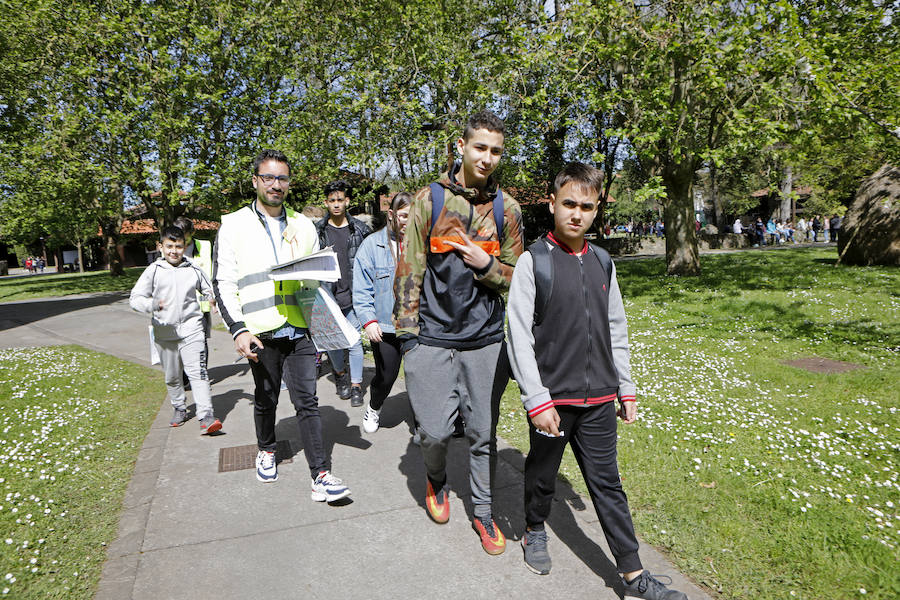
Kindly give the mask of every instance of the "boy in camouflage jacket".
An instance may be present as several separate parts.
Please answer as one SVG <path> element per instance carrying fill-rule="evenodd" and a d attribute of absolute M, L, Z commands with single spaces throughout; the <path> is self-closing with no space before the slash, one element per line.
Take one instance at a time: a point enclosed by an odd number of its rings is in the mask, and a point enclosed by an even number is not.
<path fill-rule="evenodd" d="M 523 251 L 523 230 L 520 206 L 509 194 L 503 194 L 503 219 L 494 219 L 494 199 L 500 188 L 491 176 L 503 153 L 504 125 L 492 112 L 483 111 L 471 116 L 462 137 L 457 140 L 457 148 L 463 159 L 440 179 L 445 202 L 432 227 L 432 193 L 429 186 L 419 191 L 414 198 L 395 280 L 395 322 L 397 338 L 402 341 L 407 389 L 417 422 L 427 474 L 425 501 L 428 515 L 439 524 L 449 520 L 449 501 L 446 474 L 447 449 L 457 414 L 462 414 L 470 447 L 469 458 L 470 484 L 475 517 L 473 525 L 486 552 L 499 555 L 505 548 L 505 539 L 491 516 L 491 466 L 496 456 L 496 428 L 500 397 L 508 379 L 508 362 L 504 345 L 504 308 L 501 293 L 508 290 L 516 260 Z M 497 221 L 502 222 L 502 232 L 497 232 Z"/>

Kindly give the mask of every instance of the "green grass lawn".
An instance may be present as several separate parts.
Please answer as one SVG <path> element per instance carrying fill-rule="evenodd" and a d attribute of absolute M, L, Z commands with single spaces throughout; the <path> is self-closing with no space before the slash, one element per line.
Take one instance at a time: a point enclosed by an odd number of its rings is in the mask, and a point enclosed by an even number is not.
<path fill-rule="evenodd" d="M 666 278 L 663 260 L 616 261 L 629 319 L 633 376 L 638 388 L 639 422 L 619 428 L 619 463 L 637 529 L 646 541 L 665 550 L 679 568 L 724 598 L 889 599 L 900 598 L 900 468 L 900 270 L 875 267 L 835 267 L 835 248 L 748 252 L 702 256 L 703 274 L 697 278 Z M 527 452 L 527 430 L 516 387 L 511 384 L 504 399 L 498 433 Z M 813 356 L 860 364 L 862 369 L 836 374 L 817 374 L 782 364 L 787 360 Z M 581 493 L 587 493 L 573 456 L 568 452 L 561 472 Z"/>
<path fill-rule="evenodd" d="M 108 271 L 62 274 L 49 274 L 0 279 L 0 302 L 4 302 L 89 293 L 122 291 L 127 292 L 131 290 L 140 275 L 146 267 L 125 268 L 125 275 L 113 278 Z"/>
<path fill-rule="evenodd" d="M 0 349 L 0 538 L 0 596 L 21 599 L 90 599 L 96 590 L 108 546 L 116 538 L 121 502 L 143 441 L 166 391 L 158 372 L 105 355 L 76 347 Z"/>

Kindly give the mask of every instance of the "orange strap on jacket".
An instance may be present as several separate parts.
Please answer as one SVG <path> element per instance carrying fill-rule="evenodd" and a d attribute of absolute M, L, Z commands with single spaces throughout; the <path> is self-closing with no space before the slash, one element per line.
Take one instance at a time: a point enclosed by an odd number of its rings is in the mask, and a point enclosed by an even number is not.
<path fill-rule="evenodd" d="M 435 254 L 451 252 L 456 248 L 446 243 L 449 241 L 464 245 L 463 239 L 458 236 L 434 236 L 430 238 L 430 252 Z M 490 255 L 496 256 L 500 255 L 500 241 L 480 241 L 472 240 L 474 244 L 481 248 Z"/>

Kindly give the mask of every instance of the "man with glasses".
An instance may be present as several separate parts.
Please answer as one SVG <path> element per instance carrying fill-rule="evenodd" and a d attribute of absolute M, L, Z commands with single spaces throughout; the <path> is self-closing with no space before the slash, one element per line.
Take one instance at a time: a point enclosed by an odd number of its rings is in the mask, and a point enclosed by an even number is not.
<path fill-rule="evenodd" d="M 283 205 L 290 188 L 290 166 L 286 156 L 277 150 L 265 150 L 254 160 L 252 182 L 256 195 L 256 201 L 232 213 L 223 215 L 213 254 L 213 284 L 220 312 L 233 337 L 236 353 L 249 359 L 255 385 L 254 398 L 254 416 L 258 447 L 256 474 L 258 480 L 267 483 L 277 481 L 275 423 L 280 384 L 283 377 L 296 412 L 297 422 L 312 481 L 311 498 L 315 501 L 335 502 L 350 495 L 350 489 L 330 473 L 329 458 L 325 453 L 316 389 L 316 351 L 296 298 L 304 283 L 300 281 L 274 281 L 267 276 L 270 266 L 311 254 L 319 249 L 315 227 L 309 218 Z"/>

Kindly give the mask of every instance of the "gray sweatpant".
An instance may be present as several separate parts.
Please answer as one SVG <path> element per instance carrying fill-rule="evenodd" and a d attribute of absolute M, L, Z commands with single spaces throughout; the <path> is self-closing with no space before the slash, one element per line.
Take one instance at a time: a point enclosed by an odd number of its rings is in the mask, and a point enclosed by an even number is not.
<path fill-rule="evenodd" d="M 482 348 L 467 350 L 449 349 L 419 344 L 403 357 L 407 391 L 418 424 L 424 461 L 428 477 L 437 482 L 446 480 L 446 457 L 457 414 L 462 413 L 470 448 L 469 457 L 470 485 L 475 516 L 491 516 L 491 483 L 496 461 L 496 427 L 499 414 L 499 402 L 508 380 L 509 367 L 506 350 L 502 341 Z"/>
<path fill-rule="evenodd" d="M 173 407 L 184 409 L 186 405 L 185 391 L 182 380 L 182 370 L 186 373 L 190 382 L 198 420 L 208 416 L 213 416 L 210 385 L 207 369 L 207 349 L 205 335 L 202 328 L 195 333 L 177 340 L 155 340 L 165 377 L 165 381 Z"/>

